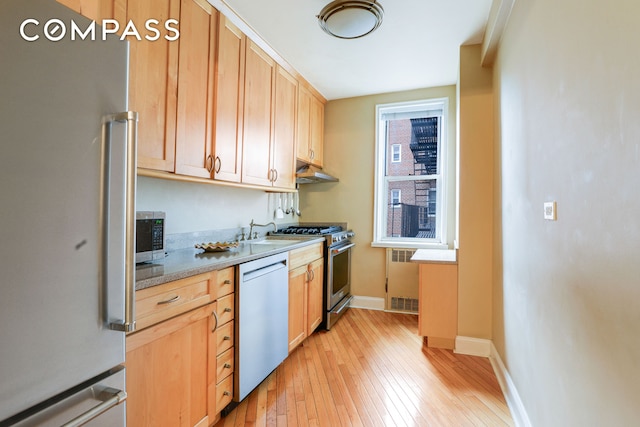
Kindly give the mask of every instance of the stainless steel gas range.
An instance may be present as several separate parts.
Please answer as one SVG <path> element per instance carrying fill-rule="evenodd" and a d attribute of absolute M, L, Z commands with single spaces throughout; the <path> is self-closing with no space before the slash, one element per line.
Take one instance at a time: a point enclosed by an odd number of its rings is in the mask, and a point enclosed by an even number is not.
<path fill-rule="evenodd" d="M 293 236 L 297 235 L 308 236 L 323 236 L 325 240 L 324 255 L 325 260 L 324 275 L 324 301 L 325 312 L 322 326 L 328 331 L 348 309 L 352 296 L 350 290 L 351 268 L 351 251 L 355 244 L 351 239 L 356 235 L 352 230 L 346 230 L 340 225 L 313 225 L 303 224 L 296 226 L 291 226 L 271 234 Z"/>

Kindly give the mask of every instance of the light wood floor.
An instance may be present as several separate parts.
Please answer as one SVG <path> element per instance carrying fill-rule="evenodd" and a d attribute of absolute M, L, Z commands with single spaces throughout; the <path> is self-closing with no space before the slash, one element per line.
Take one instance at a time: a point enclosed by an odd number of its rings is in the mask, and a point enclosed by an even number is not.
<path fill-rule="evenodd" d="M 329 332 L 320 331 L 307 338 L 271 375 L 216 426 L 372 426 L 513 426 L 513 421 L 488 359 L 455 354 L 451 351 L 427 348 L 417 333 L 417 316 L 351 308 Z"/>

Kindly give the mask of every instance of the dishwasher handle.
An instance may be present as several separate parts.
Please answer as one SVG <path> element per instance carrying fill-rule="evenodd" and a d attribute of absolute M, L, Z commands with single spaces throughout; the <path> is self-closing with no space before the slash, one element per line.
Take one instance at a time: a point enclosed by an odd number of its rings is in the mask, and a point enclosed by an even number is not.
<path fill-rule="evenodd" d="M 252 270 L 244 273 L 242 277 L 242 281 L 246 283 L 247 282 L 280 269 L 287 268 L 287 260 L 282 260 L 254 270 Z"/>

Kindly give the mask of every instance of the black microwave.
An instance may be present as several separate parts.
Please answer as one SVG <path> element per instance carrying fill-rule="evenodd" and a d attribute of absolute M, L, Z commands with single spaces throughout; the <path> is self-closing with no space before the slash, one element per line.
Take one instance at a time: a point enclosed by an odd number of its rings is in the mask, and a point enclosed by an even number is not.
<path fill-rule="evenodd" d="M 165 221 L 166 213 L 157 211 L 138 211 L 136 214 L 136 263 L 151 262 L 165 257 Z"/>

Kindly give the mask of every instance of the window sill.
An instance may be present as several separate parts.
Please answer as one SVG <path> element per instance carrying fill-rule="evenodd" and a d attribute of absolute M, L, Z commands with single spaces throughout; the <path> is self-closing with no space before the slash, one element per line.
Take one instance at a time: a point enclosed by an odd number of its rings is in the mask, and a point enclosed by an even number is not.
<path fill-rule="evenodd" d="M 418 249 L 411 258 L 411 262 L 422 263 L 457 263 L 457 249 Z"/>
<path fill-rule="evenodd" d="M 449 248 L 446 244 L 438 243 L 424 243 L 417 241 L 401 241 L 373 241 L 371 244 L 372 247 L 387 248 L 397 249 L 432 250 L 449 250 Z"/>

